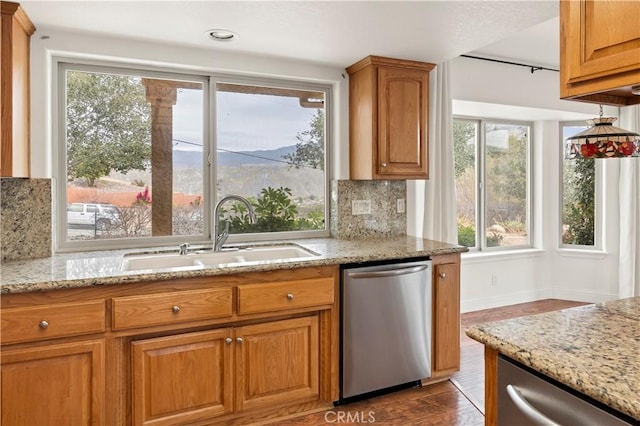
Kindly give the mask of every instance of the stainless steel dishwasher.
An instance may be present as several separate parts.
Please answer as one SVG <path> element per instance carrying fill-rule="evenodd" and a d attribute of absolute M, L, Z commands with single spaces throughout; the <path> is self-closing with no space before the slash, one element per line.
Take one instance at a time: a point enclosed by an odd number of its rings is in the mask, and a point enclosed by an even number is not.
<path fill-rule="evenodd" d="M 344 268 L 342 274 L 342 379 L 341 396 L 342 400 L 359 395 L 431 377 L 432 294 L 431 277 L 431 260 L 421 260 L 413 262 Z"/>

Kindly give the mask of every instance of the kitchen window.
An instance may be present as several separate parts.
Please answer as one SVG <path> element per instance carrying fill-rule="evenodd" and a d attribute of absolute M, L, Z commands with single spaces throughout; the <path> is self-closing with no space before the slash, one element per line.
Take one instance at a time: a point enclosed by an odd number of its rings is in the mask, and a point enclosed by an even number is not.
<path fill-rule="evenodd" d="M 566 248 L 582 250 L 600 250 L 602 246 L 601 241 L 601 191 L 600 187 L 601 177 L 601 163 L 593 159 L 564 159 L 564 141 L 568 138 L 587 128 L 583 122 L 560 122 L 561 150 L 560 155 L 561 161 L 561 174 L 560 195 L 561 203 L 559 239 L 561 248 Z"/>
<path fill-rule="evenodd" d="M 532 123 L 456 117 L 453 124 L 455 184 L 456 188 L 458 236 L 458 243 L 476 250 L 502 250 L 531 247 L 531 135 Z"/>
<path fill-rule="evenodd" d="M 231 193 L 246 198 L 256 212 L 256 221 L 249 221 L 245 205 L 230 201 L 219 209 L 219 229 L 229 228 L 229 242 L 328 235 L 327 174 L 327 105 L 329 86 L 310 83 L 206 74 L 196 75 L 173 72 L 114 67 L 104 64 L 68 62 L 57 58 L 57 149 L 56 154 L 58 247 L 62 250 L 128 247 L 183 243 L 208 244 L 212 242 L 214 202 Z"/>

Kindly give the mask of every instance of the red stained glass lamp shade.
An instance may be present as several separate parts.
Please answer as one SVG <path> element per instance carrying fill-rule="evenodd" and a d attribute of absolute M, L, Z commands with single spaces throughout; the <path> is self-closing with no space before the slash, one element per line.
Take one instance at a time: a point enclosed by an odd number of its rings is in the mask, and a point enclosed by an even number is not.
<path fill-rule="evenodd" d="M 640 136 L 636 133 L 618 128 L 611 124 L 616 121 L 615 117 L 600 117 L 586 121 L 591 126 L 583 131 L 566 139 L 565 144 L 565 159 L 594 158 L 607 158 L 640 157 Z"/>

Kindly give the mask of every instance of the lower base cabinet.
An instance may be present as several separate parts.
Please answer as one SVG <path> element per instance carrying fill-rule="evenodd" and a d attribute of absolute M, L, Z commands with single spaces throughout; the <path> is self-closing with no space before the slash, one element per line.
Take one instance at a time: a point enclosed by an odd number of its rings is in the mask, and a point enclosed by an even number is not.
<path fill-rule="evenodd" d="M 1 424 L 9 426 L 58 425 L 99 425 L 104 423 L 104 340 L 94 340 L 83 342 L 50 345 L 43 347 L 2 351 L 1 382 Z"/>
<path fill-rule="evenodd" d="M 133 416 L 135 425 L 166 425 L 187 423 L 231 413 L 233 409 L 232 392 L 232 362 L 231 329 L 197 332 L 132 342 L 133 370 Z"/>
<path fill-rule="evenodd" d="M 319 399 L 319 323 L 317 314 L 312 316 L 199 332 L 136 341 L 132 343 L 133 369 L 133 402 L 134 424 L 139 425 L 171 425 L 195 422 L 249 410 L 273 407 L 282 404 L 315 400 Z"/>
<path fill-rule="evenodd" d="M 305 400 L 319 399 L 319 338 L 318 315 L 246 326 L 235 329 L 236 343 L 236 393 L 236 402 L 235 407 L 237 411 L 263 408 Z"/>

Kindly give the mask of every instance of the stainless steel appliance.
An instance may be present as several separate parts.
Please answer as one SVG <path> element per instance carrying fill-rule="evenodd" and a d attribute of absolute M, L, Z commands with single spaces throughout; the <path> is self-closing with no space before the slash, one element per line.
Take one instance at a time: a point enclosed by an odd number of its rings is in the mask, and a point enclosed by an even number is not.
<path fill-rule="evenodd" d="M 535 374 L 524 369 L 512 361 L 500 356 L 498 362 L 498 426 L 504 426 L 516 425 L 523 426 L 613 426 L 634 424 L 632 420 L 623 420 L 623 414 L 615 415 L 597 406 L 583 397 L 566 390 Z"/>
<path fill-rule="evenodd" d="M 413 262 L 344 268 L 342 274 L 343 283 L 342 360 L 342 382 L 341 397 L 344 399 L 430 377 L 431 372 L 432 301 L 431 263 L 428 259 Z"/>

